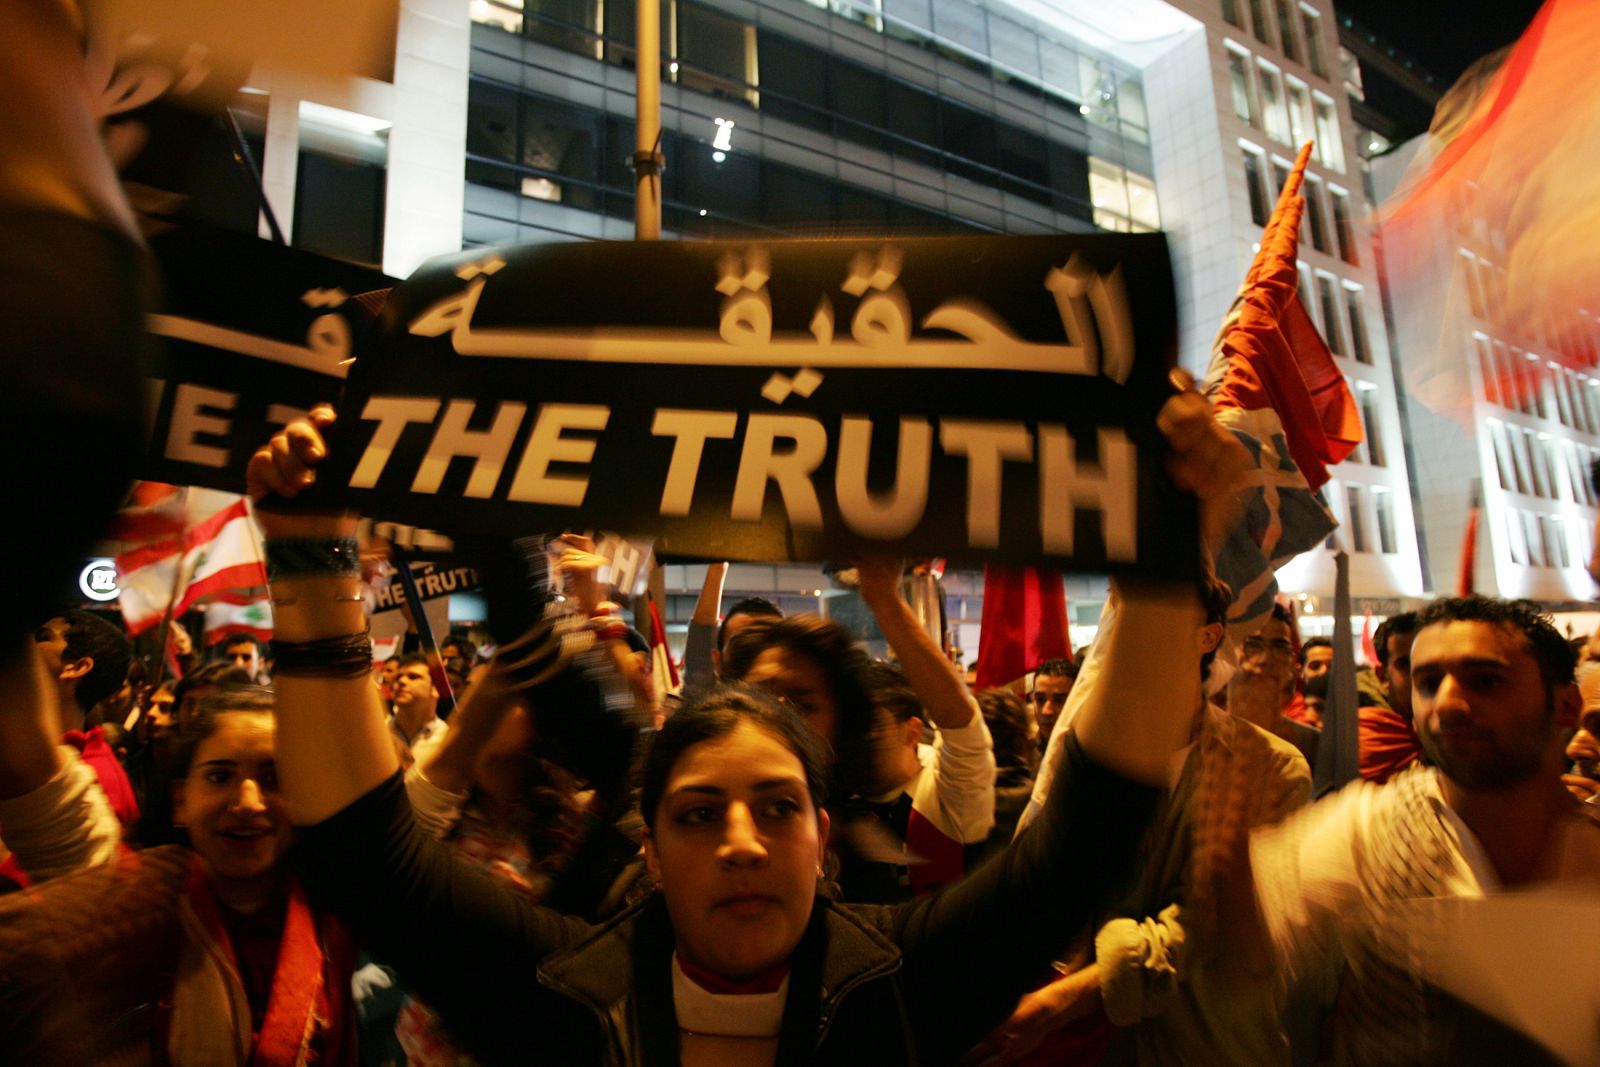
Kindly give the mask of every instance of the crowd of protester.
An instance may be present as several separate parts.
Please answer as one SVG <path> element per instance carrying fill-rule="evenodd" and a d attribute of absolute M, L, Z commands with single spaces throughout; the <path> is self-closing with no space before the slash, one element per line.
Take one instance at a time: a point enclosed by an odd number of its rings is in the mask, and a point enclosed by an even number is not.
<path fill-rule="evenodd" d="M 1297 640 L 1292 616 L 1280 607 L 1217 668 L 1232 591 L 1209 576 L 1191 590 L 1114 585 L 1094 646 L 1042 665 L 1017 687 L 970 693 L 958 668 L 902 596 L 899 562 L 857 560 L 858 589 L 892 655 L 876 662 L 840 623 L 749 599 L 721 608 L 724 566 L 712 565 L 689 631 L 682 692 L 660 706 L 645 695 L 637 639 L 595 578 L 598 562 L 583 539 L 560 540 L 529 591 L 524 633 L 445 637 L 436 657 L 408 653 L 372 662 L 350 517 L 261 510 L 278 619 L 274 643 L 232 638 L 205 660 L 179 626 L 169 636 L 177 677 L 158 678 L 106 616 L 74 609 L 45 620 L 7 660 L 0 724 L 0 819 L 7 897 L 0 905 L 0 1015 L 15 1062 L 330 1063 L 1296 1063 L 1543 1062 L 1554 1057 L 1529 1036 L 1421 977 L 1419 902 L 1554 882 L 1593 888 L 1600 871 L 1600 664 L 1528 604 L 1467 597 L 1388 617 L 1375 634 L 1376 665 L 1360 670 L 1356 719 L 1361 780 L 1313 804 L 1311 771 L 1327 716 L 1333 648 L 1326 639 Z M 1174 397 L 1174 470 L 1211 510 L 1229 508 L 1231 450 L 1196 394 Z M 291 498 L 324 453 L 322 412 L 252 466 L 253 492 Z"/>

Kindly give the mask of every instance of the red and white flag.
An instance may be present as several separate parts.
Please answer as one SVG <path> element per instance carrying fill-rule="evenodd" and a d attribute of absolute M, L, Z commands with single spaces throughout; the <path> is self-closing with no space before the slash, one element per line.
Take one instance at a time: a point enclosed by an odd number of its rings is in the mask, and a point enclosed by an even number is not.
<path fill-rule="evenodd" d="M 113 535 L 125 540 L 125 546 L 115 559 L 123 587 L 119 602 L 129 634 L 137 635 L 202 603 L 250 604 L 263 598 L 266 582 L 264 555 L 248 502 L 243 496 L 196 488 L 180 489 L 143 482 L 133 491 L 132 506 L 113 524 Z"/>
<path fill-rule="evenodd" d="M 273 620 L 270 599 L 265 596 L 245 604 L 236 604 L 223 601 L 214 602 L 206 606 L 203 633 L 203 644 L 213 646 L 239 635 L 251 636 L 262 642 L 270 641 L 273 635 Z"/>

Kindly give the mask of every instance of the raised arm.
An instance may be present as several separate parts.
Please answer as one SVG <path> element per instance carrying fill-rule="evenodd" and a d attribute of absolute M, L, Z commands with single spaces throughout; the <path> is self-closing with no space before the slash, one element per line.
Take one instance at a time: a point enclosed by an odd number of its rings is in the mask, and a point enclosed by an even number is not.
<path fill-rule="evenodd" d="M 708 564 L 700 593 L 690 621 L 683 662 L 684 691 L 686 695 L 709 689 L 715 683 L 718 669 L 716 644 L 717 630 L 720 619 L 720 606 L 728 568 L 728 562 L 713 562 Z"/>
<path fill-rule="evenodd" d="M 58 744 L 57 694 L 31 641 L 25 639 L 16 643 L 0 663 L 0 691 L 7 695 L 0 707 L 0 832 L 22 868 L 35 883 L 107 862 L 115 855 L 122 829 L 93 772 L 72 749 Z"/>
<path fill-rule="evenodd" d="M 291 820 L 298 825 L 316 824 L 344 808 L 398 771 L 399 761 L 388 732 L 379 692 L 370 675 L 370 652 L 360 650 L 368 629 L 355 544 L 355 514 L 287 510 L 283 504 L 315 481 L 315 467 L 327 453 L 320 433 L 334 422 L 333 409 L 323 406 L 281 431 L 250 460 L 248 486 L 267 545 L 277 657 L 274 675 L 277 716 L 277 770 Z"/>
<path fill-rule="evenodd" d="M 931 639 L 900 594 L 901 563 L 897 560 L 863 559 L 854 562 L 860 577 L 860 593 L 897 657 L 903 672 L 932 724 L 941 730 L 955 730 L 966 726 L 979 716 L 978 707 L 956 668 Z"/>

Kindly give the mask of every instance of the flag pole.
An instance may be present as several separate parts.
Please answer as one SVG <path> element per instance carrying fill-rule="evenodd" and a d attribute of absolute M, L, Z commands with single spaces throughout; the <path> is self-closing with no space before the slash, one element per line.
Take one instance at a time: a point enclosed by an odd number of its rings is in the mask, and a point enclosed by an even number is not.
<path fill-rule="evenodd" d="M 660 0 L 638 0 L 636 22 L 636 150 L 632 157 L 635 178 L 636 240 L 659 240 L 661 224 L 661 172 L 665 169 L 660 147 Z"/>

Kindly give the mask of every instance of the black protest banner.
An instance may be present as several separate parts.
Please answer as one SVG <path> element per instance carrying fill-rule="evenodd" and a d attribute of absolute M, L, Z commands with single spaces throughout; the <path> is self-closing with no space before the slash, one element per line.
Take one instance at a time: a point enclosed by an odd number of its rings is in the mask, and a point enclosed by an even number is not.
<path fill-rule="evenodd" d="M 163 341 L 148 388 L 151 423 L 138 475 L 151 480 L 242 492 L 249 456 L 285 423 L 318 403 L 338 401 L 351 354 L 353 332 L 364 327 L 349 298 L 364 292 L 388 288 L 395 282 L 379 271 L 216 228 L 187 223 L 150 239 L 162 276 L 161 311 L 148 317 L 148 329 Z"/>
<path fill-rule="evenodd" d="M 443 565 L 432 562 L 412 563 L 412 574 L 420 598 L 426 602 L 455 594 L 473 591 L 479 586 L 477 572 L 471 567 L 462 565 Z M 372 606 L 374 614 L 400 609 L 406 601 L 404 584 L 399 574 L 392 574 L 386 584 L 375 590 Z"/>
<path fill-rule="evenodd" d="M 654 537 L 658 553 L 751 560 L 815 560 L 873 553 L 1044 562 L 1078 570 L 1190 575 L 1197 559 L 1193 504 L 1164 475 L 1155 415 L 1168 393 L 1177 328 L 1168 255 L 1161 235 L 1064 235 L 1046 237 L 732 243 L 602 243 L 476 250 L 433 262 L 396 289 L 348 381 L 333 456 L 317 490 L 377 517 L 460 531 L 515 533 L 592 526 Z"/>

